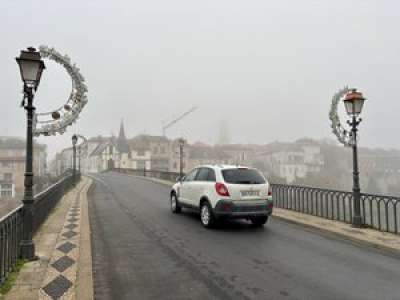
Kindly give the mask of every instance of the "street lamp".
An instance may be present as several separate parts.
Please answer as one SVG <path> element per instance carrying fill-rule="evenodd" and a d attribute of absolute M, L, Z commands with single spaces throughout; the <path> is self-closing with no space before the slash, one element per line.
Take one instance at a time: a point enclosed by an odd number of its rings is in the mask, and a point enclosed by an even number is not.
<path fill-rule="evenodd" d="M 34 93 L 38 88 L 43 70 L 46 68 L 39 52 L 34 48 L 30 47 L 26 50 L 22 50 L 19 57 L 15 58 L 18 64 L 20 69 L 21 78 L 24 84 L 23 92 L 24 94 L 24 99 L 22 103 L 27 113 L 27 128 L 26 151 L 24 188 L 23 207 L 23 230 L 21 244 L 21 255 L 23 259 L 32 260 L 36 259 L 35 252 L 35 246 L 32 239 L 33 233 L 33 204 L 34 202 L 33 187 L 33 116 L 35 108 L 33 105 Z"/>
<path fill-rule="evenodd" d="M 75 186 L 76 182 L 76 146 L 78 139 L 77 135 L 75 133 L 72 137 L 73 153 L 73 183 Z"/>
<path fill-rule="evenodd" d="M 179 142 L 179 146 L 180 162 L 180 167 L 179 176 L 181 182 L 183 175 L 183 160 L 184 152 L 185 140 L 182 138 L 181 138 L 177 141 Z"/>
<path fill-rule="evenodd" d="M 41 58 L 40 52 L 36 51 L 36 48 L 30 47 L 26 50 L 22 50 L 19 57 L 15 58 L 20 68 L 20 72 L 22 80 L 24 83 L 24 87 L 32 88 L 36 91 L 39 85 L 42 73 L 45 68 L 45 64 Z"/>
<path fill-rule="evenodd" d="M 347 114 L 351 117 L 351 121 L 346 121 L 351 127 L 351 136 L 352 140 L 351 144 L 353 151 L 353 208 L 354 210 L 352 223 L 354 227 L 362 227 L 363 222 L 361 214 L 361 192 L 359 180 L 358 158 L 357 147 L 357 128 L 360 123 L 362 119 L 357 117 L 361 114 L 365 99 L 362 94 L 355 89 L 354 89 L 347 93 L 344 99 L 344 103 L 346 110 Z"/>

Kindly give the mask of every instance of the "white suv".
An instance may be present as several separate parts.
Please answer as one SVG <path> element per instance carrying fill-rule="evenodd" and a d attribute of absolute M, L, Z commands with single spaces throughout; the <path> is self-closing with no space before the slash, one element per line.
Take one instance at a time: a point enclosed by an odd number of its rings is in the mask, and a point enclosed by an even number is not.
<path fill-rule="evenodd" d="M 269 184 L 262 174 L 255 169 L 251 168 L 237 166 L 217 165 L 208 165 L 195 168 L 177 182 L 172 188 L 170 195 L 171 205 L 171 209 L 173 213 L 180 213 L 183 208 L 189 208 L 200 212 L 201 221 L 204 227 L 212 227 L 218 219 L 225 218 L 241 218 L 250 220 L 254 226 L 263 226 L 267 221 L 272 212 L 273 206 L 270 187 Z"/>

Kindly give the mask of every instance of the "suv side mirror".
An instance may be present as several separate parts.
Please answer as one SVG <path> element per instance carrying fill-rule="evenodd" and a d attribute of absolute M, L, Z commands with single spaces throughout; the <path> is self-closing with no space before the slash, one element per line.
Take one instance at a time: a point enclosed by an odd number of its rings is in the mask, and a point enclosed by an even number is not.
<path fill-rule="evenodd" d="M 179 176 L 176 178 L 176 182 L 180 182 L 185 180 L 185 176 L 181 176 L 183 177 Z"/>

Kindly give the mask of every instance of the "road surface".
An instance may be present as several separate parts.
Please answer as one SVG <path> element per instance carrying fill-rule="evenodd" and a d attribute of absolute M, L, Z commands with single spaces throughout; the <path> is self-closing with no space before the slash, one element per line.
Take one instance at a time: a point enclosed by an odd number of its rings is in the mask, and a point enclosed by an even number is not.
<path fill-rule="evenodd" d="M 300 226 L 273 219 L 268 222 L 265 228 L 252 228 L 249 223 L 242 221 L 227 222 L 212 230 L 203 228 L 196 214 L 185 212 L 179 215 L 171 214 L 169 207 L 169 188 L 147 180 L 117 173 L 105 173 L 94 176 L 94 184 L 89 192 L 89 206 L 92 240 L 95 299 L 285 299 L 400 299 L 400 259 L 372 249 L 363 248 L 342 240 L 306 229 Z"/>

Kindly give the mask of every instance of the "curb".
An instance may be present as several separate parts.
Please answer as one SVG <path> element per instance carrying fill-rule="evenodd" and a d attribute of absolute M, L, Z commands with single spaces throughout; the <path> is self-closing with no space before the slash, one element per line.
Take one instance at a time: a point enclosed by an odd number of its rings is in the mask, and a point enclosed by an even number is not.
<path fill-rule="evenodd" d="M 400 258 L 400 251 L 391 247 L 380 244 L 374 242 L 361 239 L 334 231 L 309 224 L 296 220 L 282 216 L 272 214 L 273 218 L 282 221 L 299 226 L 305 227 L 311 231 L 319 233 L 326 236 L 329 235 L 338 239 L 351 242 L 353 245 L 366 247 L 374 250 L 383 251 L 393 257 Z"/>
<path fill-rule="evenodd" d="M 81 197 L 81 226 L 80 249 L 81 247 L 80 256 L 78 262 L 77 279 L 77 283 L 75 289 L 76 295 L 76 299 L 82 299 L 91 300 L 94 298 L 93 281 L 92 255 L 91 238 L 91 234 L 89 218 L 88 205 L 88 199 L 87 195 L 93 183 L 93 180 L 89 178 L 89 182 L 85 189 L 85 193 Z"/>

